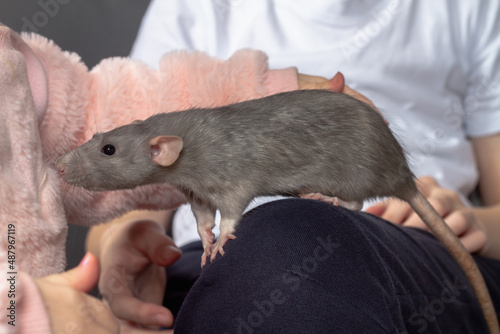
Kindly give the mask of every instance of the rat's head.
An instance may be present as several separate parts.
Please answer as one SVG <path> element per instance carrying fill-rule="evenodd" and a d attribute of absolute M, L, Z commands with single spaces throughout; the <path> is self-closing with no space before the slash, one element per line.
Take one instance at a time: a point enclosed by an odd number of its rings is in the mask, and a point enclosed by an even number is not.
<path fill-rule="evenodd" d="M 182 138 L 164 135 L 156 136 L 148 136 L 146 131 L 142 128 L 141 124 L 135 123 L 120 127 L 106 133 L 97 133 L 91 140 L 63 156 L 57 161 L 56 166 L 63 179 L 70 184 L 83 187 L 90 190 L 100 191 L 124 189 L 130 189 L 140 185 L 162 182 L 161 176 L 164 168 L 173 164 L 177 159 L 183 147 Z"/>

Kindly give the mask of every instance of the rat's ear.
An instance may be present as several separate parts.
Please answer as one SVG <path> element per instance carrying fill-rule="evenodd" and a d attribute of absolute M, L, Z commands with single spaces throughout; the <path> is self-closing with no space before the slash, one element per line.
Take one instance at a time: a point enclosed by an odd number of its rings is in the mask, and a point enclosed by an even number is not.
<path fill-rule="evenodd" d="M 183 142 L 181 138 L 176 136 L 158 136 L 150 140 L 150 155 L 153 161 L 154 162 L 162 166 L 168 166 L 174 163 L 177 159 L 183 147 Z"/>

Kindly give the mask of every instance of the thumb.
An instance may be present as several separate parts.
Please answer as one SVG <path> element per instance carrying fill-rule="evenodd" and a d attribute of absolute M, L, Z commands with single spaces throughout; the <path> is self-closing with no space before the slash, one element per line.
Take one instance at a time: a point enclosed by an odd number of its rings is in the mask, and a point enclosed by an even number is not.
<path fill-rule="evenodd" d="M 345 79 L 342 73 L 341 72 L 337 72 L 333 78 L 329 80 L 330 86 L 330 90 L 334 92 L 342 93 L 344 91 L 345 83 Z"/>
<path fill-rule="evenodd" d="M 178 260 L 182 253 L 178 248 L 170 237 L 169 237 L 162 231 L 157 223 L 146 221 L 141 221 L 133 226 L 129 232 L 133 236 L 132 243 L 136 248 L 136 249 L 142 251 L 154 264 L 161 266 L 167 266 L 172 264 Z"/>
<path fill-rule="evenodd" d="M 52 283 L 69 287 L 82 292 L 89 292 L 97 284 L 99 277 L 99 261 L 95 255 L 89 252 L 84 257 L 78 266 L 68 271 L 59 274 L 55 274 L 47 277 L 48 281 Z"/>
<path fill-rule="evenodd" d="M 418 178 L 416 183 L 418 188 L 422 193 L 425 197 L 429 197 L 431 194 L 432 190 L 436 189 L 436 188 L 440 187 L 436 179 L 430 176 L 423 176 Z"/>

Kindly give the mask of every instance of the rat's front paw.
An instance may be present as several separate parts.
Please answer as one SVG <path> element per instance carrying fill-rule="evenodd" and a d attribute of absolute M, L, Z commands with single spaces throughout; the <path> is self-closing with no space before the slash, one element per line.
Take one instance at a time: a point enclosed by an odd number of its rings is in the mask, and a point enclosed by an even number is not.
<path fill-rule="evenodd" d="M 222 255 L 224 255 L 225 251 L 224 253 L 223 247 L 226 243 L 228 240 L 232 240 L 236 238 L 237 237 L 232 234 L 229 234 L 225 235 L 220 235 L 213 247 L 212 250 L 211 257 L 211 261 L 213 261 L 218 253 Z"/>
<path fill-rule="evenodd" d="M 202 255 L 201 258 L 201 265 L 202 269 L 204 267 L 206 263 L 208 258 L 210 257 L 211 253 L 210 251 L 208 252 L 205 250 Z"/>
<path fill-rule="evenodd" d="M 211 256 L 212 252 L 213 245 L 214 235 L 212 231 L 208 226 L 200 235 L 201 238 L 204 251 L 201 258 L 201 268 L 202 266 L 203 268 L 206 263 L 208 258 Z"/>

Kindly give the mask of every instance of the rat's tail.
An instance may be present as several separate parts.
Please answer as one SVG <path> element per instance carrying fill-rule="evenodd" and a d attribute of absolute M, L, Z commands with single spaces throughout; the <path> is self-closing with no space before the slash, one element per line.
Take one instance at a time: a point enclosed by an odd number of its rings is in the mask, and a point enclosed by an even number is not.
<path fill-rule="evenodd" d="M 500 329 L 496 313 L 486 285 L 482 275 L 475 261 L 459 240 L 454 233 L 435 210 L 419 190 L 414 195 L 408 202 L 412 208 L 420 217 L 434 234 L 442 243 L 451 254 L 464 271 L 477 296 L 479 303 L 491 334 L 500 334 Z"/>

